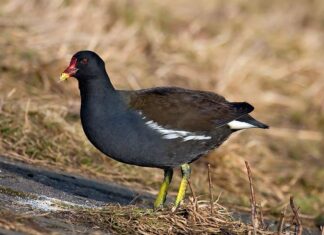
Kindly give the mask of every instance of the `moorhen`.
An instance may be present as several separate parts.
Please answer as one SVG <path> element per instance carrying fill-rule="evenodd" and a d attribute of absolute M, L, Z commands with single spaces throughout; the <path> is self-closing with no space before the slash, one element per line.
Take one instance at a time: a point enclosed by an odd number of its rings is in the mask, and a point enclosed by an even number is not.
<path fill-rule="evenodd" d="M 160 168 L 164 170 L 164 179 L 154 205 L 155 209 L 163 206 L 166 198 L 168 187 L 171 182 L 174 168 L 180 167 L 183 175 L 173 209 L 174 211 L 184 198 L 191 170 L 189 164 L 221 145 L 234 131 L 250 128 L 268 128 L 268 126 L 252 118 L 249 114 L 254 108 L 246 102 L 229 102 L 223 97 L 211 92 L 191 90 L 175 87 L 160 87 L 138 90 L 116 90 L 113 86 L 106 71 L 104 61 L 93 51 L 80 51 L 73 56 L 69 65 L 61 75 L 60 79 L 65 80 L 70 77 L 74 77 L 78 80 L 81 98 L 81 111 L 80 111 L 82 126 L 87 137 L 93 145 L 103 153 L 116 160 L 124 163 L 146 167 Z"/>

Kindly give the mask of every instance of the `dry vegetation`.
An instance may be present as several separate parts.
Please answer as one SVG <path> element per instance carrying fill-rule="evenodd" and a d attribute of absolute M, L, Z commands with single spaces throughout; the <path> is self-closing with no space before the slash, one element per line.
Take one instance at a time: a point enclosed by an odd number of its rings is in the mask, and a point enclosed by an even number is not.
<path fill-rule="evenodd" d="M 272 127 L 268 130 L 249 130 L 236 134 L 218 150 L 193 164 L 192 186 L 197 195 L 208 199 L 207 163 L 211 163 L 211 169 L 214 195 L 222 194 L 219 201 L 222 205 L 243 210 L 249 210 L 249 189 L 244 160 L 248 160 L 253 170 L 255 191 L 266 215 L 278 215 L 289 202 L 289 196 L 294 195 L 303 218 L 323 220 L 324 214 L 324 147 L 323 143 L 324 121 L 324 2 L 320 0 L 259 1 L 255 0 L 213 1 L 170 1 L 73 1 L 55 0 L 49 1 L 33 0 L 27 1 L 13 0 L 0 2 L 0 153 L 22 161 L 32 163 L 133 186 L 155 193 L 162 178 L 162 172 L 158 170 L 128 166 L 106 158 L 91 147 L 83 134 L 78 117 L 79 102 L 77 84 L 73 80 L 63 83 L 58 83 L 59 74 L 66 66 L 72 54 L 81 49 L 95 50 L 106 60 L 109 73 L 113 84 L 120 89 L 136 89 L 157 86 L 176 86 L 213 91 L 224 95 L 231 101 L 248 101 L 255 106 L 254 116 Z M 172 185 L 171 192 L 175 192 L 179 181 L 177 177 Z"/>

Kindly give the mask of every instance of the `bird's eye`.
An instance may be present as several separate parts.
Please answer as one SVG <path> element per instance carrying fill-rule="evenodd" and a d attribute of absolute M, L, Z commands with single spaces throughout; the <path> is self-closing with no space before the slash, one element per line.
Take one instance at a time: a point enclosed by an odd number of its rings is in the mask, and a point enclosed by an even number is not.
<path fill-rule="evenodd" d="M 82 64 L 87 64 L 88 63 L 88 59 L 87 58 L 83 58 L 80 62 Z"/>

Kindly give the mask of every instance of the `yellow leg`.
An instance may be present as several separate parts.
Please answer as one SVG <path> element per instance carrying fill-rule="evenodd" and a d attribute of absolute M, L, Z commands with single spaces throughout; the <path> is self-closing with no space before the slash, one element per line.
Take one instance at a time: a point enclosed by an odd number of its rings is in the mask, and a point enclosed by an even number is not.
<path fill-rule="evenodd" d="M 188 183 L 188 179 L 189 181 L 191 171 L 190 166 L 189 164 L 182 164 L 181 167 L 182 177 L 178 192 L 174 206 L 172 209 L 173 213 L 175 211 L 183 200 L 185 196 Z"/>
<path fill-rule="evenodd" d="M 160 190 L 154 203 L 154 208 L 155 210 L 163 206 L 164 203 L 166 199 L 167 193 L 168 188 L 170 183 L 172 179 L 173 174 L 173 170 L 172 169 L 168 169 L 164 171 L 164 179 L 162 184 L 160 188 Z"/>

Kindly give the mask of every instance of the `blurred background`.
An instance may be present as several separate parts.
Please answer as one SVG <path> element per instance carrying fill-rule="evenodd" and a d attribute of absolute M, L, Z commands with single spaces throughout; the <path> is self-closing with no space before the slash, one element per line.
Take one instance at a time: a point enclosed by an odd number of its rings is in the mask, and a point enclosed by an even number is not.
<path fill-rule="evenodd" d="M 84 136 L 79 119 L 79 95 L 76 81 L 72 79 L 63 83 L 59 82 L 60 73 L 64 70 L 75 52 L 86 49 L 95 51 L 103 57 L 113 84 L 120 89 L 138 89 L 159 86 L 179 86 L 191 89 L 200 89 L 219 93 L 231 101 L 246 101 L 256 106 L 253 116 L 272 127 L 268 130 L 249 130 L 234 134 L 228 141 L 217 150 L 193 164 L 193 175 L 191 181 L 194 191 L 202 199 L 208 199 L 207 163 L 211 164 L 214 197 L 220 196 L 219 202 L 228 207 L 243 210 L 249 210 L 249 190 L 244 161 L 249 161 L 252 171 L 257 199 L 262 205 L 265 213 L 276 215 L 287 205 L 290 195 L 294 195 L 303 217 L 312 219 L 324 214 L 324 146 L 323 142 L 324 122 L 324 2 L 320 0 L 275 0 L 271 1 L 251 0 L 203 0 L 153 1 L 121 0 L 117 1 L 37 0 L 3 0 L 0 5 L 0 154 L 35 165 L 58 169 L 92 178 L 110 181 L 148 191 L 156 194 L 163 175 L 162 170 L 135 167 L 116 162 L 106 157 L 93 148 Z M 180 178 L 177 173 L 169 194 L 175 195 Z"/>

